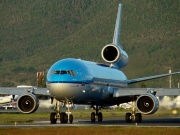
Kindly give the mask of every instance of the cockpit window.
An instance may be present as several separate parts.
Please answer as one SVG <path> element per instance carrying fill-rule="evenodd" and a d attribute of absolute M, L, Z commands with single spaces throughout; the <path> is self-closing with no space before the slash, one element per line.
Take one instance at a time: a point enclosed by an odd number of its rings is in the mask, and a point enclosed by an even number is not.
<path fill-rule="evenodd" d="M 54 70 L 53 69 L 52 74 L 61 74 L 59 75 L 67 74 L 71 74 L 69 75 L 75 76 L 76 75 L 74 71 L 72 70 Z"/>

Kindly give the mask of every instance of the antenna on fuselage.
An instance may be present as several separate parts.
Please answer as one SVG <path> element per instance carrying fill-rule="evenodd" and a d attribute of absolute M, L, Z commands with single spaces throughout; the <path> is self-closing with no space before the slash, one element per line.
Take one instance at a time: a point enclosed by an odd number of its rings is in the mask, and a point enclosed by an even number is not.
<path fill-rule="evenodd" d="M 115 45 L 119 45 L 122 49 L 122 46 L 120 44 L 120 30 L 121 20 L 122 8 L 122 4 L 119 4 L 117 16 L 115 27 L 113 41 L 114 46 Z"/>

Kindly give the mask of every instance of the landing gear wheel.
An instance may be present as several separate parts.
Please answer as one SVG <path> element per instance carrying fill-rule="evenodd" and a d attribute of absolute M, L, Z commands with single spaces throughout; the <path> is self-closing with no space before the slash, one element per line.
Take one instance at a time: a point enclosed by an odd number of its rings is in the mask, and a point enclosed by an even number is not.
<path fill-rule="evenodd" d="M 72 123 L 73 121 L 73 115 L 71 113 L 69 117 L 69 122 Z"/>
<path fill-rule="evenodd" d="M 60 115 L 60 122 L 63 123 L 64 123 L 64 112 L 61 112 Z"/>
<path fill-rule="evenodd" d="M 142 121 L 142 117 L 141 113 L 136 113 L 135 116 L 135 120 L 137 123 L 141 123 Z"/>
<path fill-rule="evenodd" d="M 132 117 L 131 114 L 132 113 L 126 113 L 125 119 L 127 123 L 129 123 L 133 120 L 132 119 L 131 117 Z"/>
<path fill-rule="evenodd" d="M 55 119 L 56 114 L 57 113 L 53 112 L 50 114 L 50 118 L 51 124 L 56 124 L 57 120 L 56 117 Z"/>
<path fill-rule="evenodd" d="M 61 112 L 60 115 L 60 119 L 61 123 L 67 123 L 68 121 L 68 117 L 66 113 L 65 112 Z"/>
<path fill-rule="evenodd" d="M 102 122 L 103 118 L 102 113 L 100 111 L 98 114 L 98 122 Z"/>
<path fill-rule="evenodd" d="M 68 116 L 65 112 L 64 115 L 64 123 L 68 123 Z"/>
<path fill-rule="evenodd" d="M 91 115 L 91 122 L 95 122 L 95 112 L 92 112 Z"/>

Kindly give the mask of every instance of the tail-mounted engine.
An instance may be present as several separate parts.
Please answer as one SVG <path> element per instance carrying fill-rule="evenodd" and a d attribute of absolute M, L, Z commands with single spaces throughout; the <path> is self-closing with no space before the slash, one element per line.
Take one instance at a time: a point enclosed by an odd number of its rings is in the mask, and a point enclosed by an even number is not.
<path fill-rule="evenodd" d="M 32 113 L 36 111 L 38 109 L 39 105 L 39 101 L 37 97 L 33 94 L 29 93 L 31 94 L 26 94 L 19 97 L 17 101 L 17 106 L 19 110 L 23 113 Z"/>
<path fill-rule="evenodd" d="M 120 46 L 112 44 L 109 44 L 104 47 L 103 48 L 101 52 L 101 55 L 104 61 L 111 64 L 111 68 L 112 67 L 118 68 L 118 69 L 123 67 L 127 65 L 128 61 L 128 56 L 127 54 Z"/>
<path fill-rule="evenodd" d="M 109 45 L 104 46 L 101 52 L 101 55 L 104 61 L 110 64 L 111 67 L 118 68 L 116 69 L 122 68 L 126 66 L 128 62 L 128 56 L 127 54 L 119 44 L 120 42 L 120 28 L 121 16 L 122 4 L 119 4 L 117 16 L 116 21 L 115 27 L 113 40 L 112 44 L 107 44 Z"/>
<path fill-rule="evenodd" d="M 136 106 L 139 111 L 144 114 L 152 114 L 156 112 L 158 110 L 159 106 L 159 102 L 157 98 L 153 95 L 149 93 L 145 94 L 147 95 L 143 95 L 139 96 L 136 102 Z"/>

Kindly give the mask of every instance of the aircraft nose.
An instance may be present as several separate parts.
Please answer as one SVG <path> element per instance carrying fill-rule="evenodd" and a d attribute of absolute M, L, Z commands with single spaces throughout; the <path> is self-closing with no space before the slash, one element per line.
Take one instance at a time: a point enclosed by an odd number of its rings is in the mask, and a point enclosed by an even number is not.
<path fill-rule="evenodd" d="M 85 83 L 85 74 L 87 74 L 88 73 L 87 68 L 81 60 L 74 59 L 68 58 L 70 59 L 64 59 L 57 62 L 53 64 L 50 68 L 48 72 L 46 82 L 47 80 L 47 87 L 49 90 L 50 94 L 54 96 L 59 97 L 59 99 L 63 97 L 64 98 L 69 98 L 75 95 L 79 89 L 81 89 L 80 86 L 84 86 L 85 85 L 81 85 Z M 75 92 L 76 90 L 76 93 Z"/>
<path fill-rule="evenodd" d="M 56 72 L 52 70 L 53 71 L 49 71 L 46 78 L 46 82 L 51 83 L 62 83 L 63 81 L 63 76 L 62 76 L 53 72 Z"/>
<path fill-rule="evenodd" d="M 62 91 L 61 83 L 47 83 L 47 87 L 49 91 L 50 94 L 55 97 L 56 96 L 62 93 L 63 89 Z"/>

